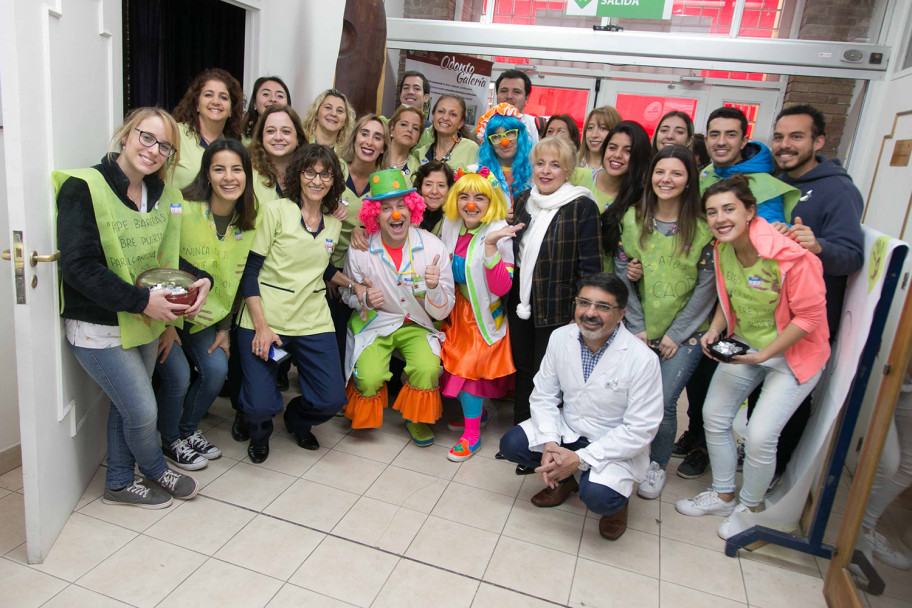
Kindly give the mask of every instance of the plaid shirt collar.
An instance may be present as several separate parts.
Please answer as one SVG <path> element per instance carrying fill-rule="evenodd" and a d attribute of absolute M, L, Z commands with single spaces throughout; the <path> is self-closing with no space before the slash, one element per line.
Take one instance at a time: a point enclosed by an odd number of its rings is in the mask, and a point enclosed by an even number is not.
<path fill-rule="evenodd" d="M 588 381 L 589 378 L 604 353 L 612 343 L 618 332 L 620 325 L 618 323 L 614 331 L 602 347 L 597 351 L 593 353 L 583 339 L 582 332 L 578 333 L 578 339 L 581 346 L 581 354 L 584 382 Z"/>

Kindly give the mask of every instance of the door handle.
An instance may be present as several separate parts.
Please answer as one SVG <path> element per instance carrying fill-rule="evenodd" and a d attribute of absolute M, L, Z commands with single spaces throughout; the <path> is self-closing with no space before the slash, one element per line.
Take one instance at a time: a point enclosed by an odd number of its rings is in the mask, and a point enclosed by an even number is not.
<path fill-rule="evenodd" d="M 11 260 L 11 251 L 12 250 L 8 249 L 7 250 L 3 250 L 0 254 L 0 258 L 4 260 Z"/>
<path fill-rule="evenodd" d="M 40 262 L 48 263 L 56 261 L 60 259 L 60 251 L 56 250 L 53 254 L 40 255 L 37 251 L 33 251 L 30 257 L 30 264 L 33 268 Z M 8 251 L 4 254 L 8 256 Z M 7 257 L 3 259 L 9 259 Z"/>

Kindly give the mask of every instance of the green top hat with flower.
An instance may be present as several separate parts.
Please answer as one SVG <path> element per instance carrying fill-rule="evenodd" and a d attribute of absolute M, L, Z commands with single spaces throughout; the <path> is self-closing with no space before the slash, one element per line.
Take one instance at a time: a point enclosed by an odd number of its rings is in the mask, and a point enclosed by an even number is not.
<path fill-rule="evenodd" d="M 408 188 L 409 184 L 404 175 L 401 169 L 392 168 L 375 172 L 369 176 L 370 193 L 366 198 L 372 200 L 383 200 L 405 195 L 416 191 L 416 188 Z"/>

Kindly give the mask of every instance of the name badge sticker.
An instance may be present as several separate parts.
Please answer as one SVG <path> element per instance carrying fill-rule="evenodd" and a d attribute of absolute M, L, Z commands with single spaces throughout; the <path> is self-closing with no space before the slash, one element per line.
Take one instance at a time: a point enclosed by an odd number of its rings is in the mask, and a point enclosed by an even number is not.
<path fill-rule="evenodd" d="M 173 203 L 171 204 L 170 205 L 170 213 L 174 215 L 182 215 L 182 204 L 180 203 Z"/>
<path fill-rule="evenodd" d="M 334 240 L 332 239 L 325 239 L 325 247 L 327 251 L 331 253 L 334 247 Z"/>
<path fill-rule="evenodd" d="M 240 230 L 236 230 L 234 236 L 236 241 L 241 241 L 243 238 L 243 232 Z"/>
<path fill-rule="evenodd" d="M 748 287 L 756 289 L 762 289 L 763 285 L 762 284 L 762 278 L 758 275 L 756 276 L 752 276 L 748 277 Z"/>

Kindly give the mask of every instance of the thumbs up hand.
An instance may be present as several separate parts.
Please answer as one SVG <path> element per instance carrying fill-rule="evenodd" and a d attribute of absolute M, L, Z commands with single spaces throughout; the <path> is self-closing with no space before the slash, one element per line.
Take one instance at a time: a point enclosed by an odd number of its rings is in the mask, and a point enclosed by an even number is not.
<path fill-rule="evenodd" d="M 822 247 L 809 226 L 803 224 L 800 217 L 795 217 L 792 225 L 789 230 L 787 235 L 800 245 L 815 254 L 820 254 Z"/>
<path fill-rule="evenodd" d="M 433 289 L 438 286 L 440 275 L 440 269 L 437 264 L 441 256 L 438 253 L 435 257 L 431 265 L 427 266 L 425 270 L 425 282 L 428 288 L 429 289 Z"/>

